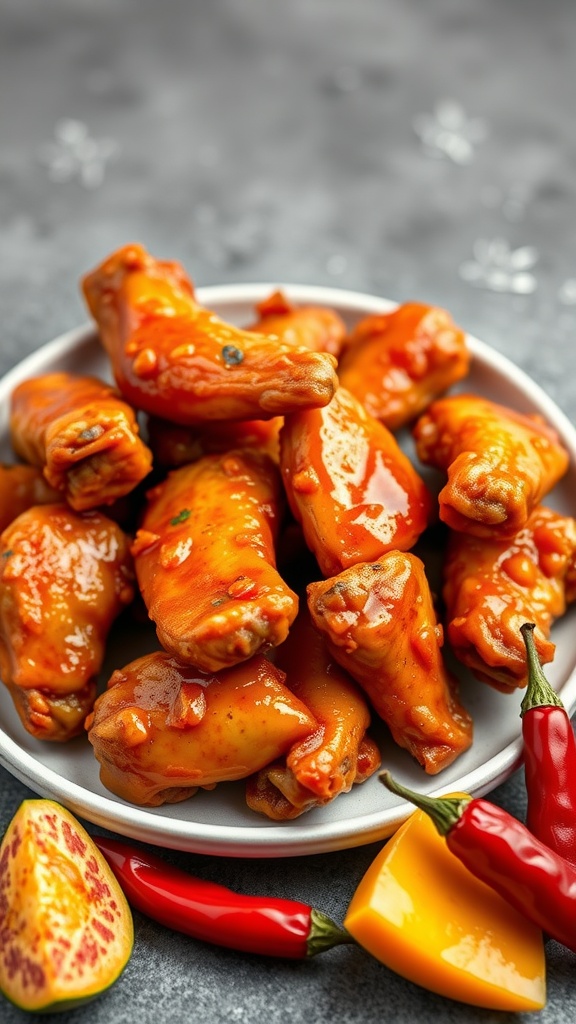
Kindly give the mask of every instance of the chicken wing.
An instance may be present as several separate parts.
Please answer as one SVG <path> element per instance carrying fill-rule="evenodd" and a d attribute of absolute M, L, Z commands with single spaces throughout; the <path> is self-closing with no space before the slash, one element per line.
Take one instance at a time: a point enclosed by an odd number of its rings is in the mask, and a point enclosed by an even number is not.
<path fill-rule="evenodd" d="M 12 444 L 18 455 L 31 464 L 41 468 L 48 483 L 64 496 L 73 509 L 80 511 L 110 504 L 132 491 L 151 469 L 152 455 L 140 437 L 134 411 L 119 398 L 112 387 L 92 377 L 80 377 L 65 373 L 53 373 L 24 381 L 14 391 L 11 397 L 10 427 Z"/>
<path fill-rule="evenodd" d="M 394 430 L 410 422 L 426 408 L 430 402 L 467 374 L 470 360 L 464 332 L 455 325 L 449 313 L 442 309 L 420 303 L 411 302 L 400 306 L 392 312 L 367 316 L 356 325 L 349 336 L 339 361 L 338 372 L 340 383 L 361 401 L 369 413 Z"/>
<path fill-rule="evenodd" d="M 413 431 L 419 460 L 448 473 L 448 481 L 439 494 L 439 517 L 453 529 L 483 537 L 511 538 L 526 522 L 531 512 L 568 469 L 569 458 L 555 431 L 538 416 L 528 416 L 480 397 L 460 394 L 436 400 L 417 422 Z"/>
<path fill-rule="evenodd" d="M 10 465 L 0 464 L 0 533 L 4 530 L 16 517 L 29 508 L 35 505 L 57 502 L 61 499 L 59 493 L 47 483 L 40 469 L 26 464 L 16 464 Z"/>
<path fill-rule="evenodd" d="M 280 464 L 288 500 L 294 516 L 301 524 L 305 538 L 325 576 L 333 575 L 354 564 L 375 559 L 387 550 L 411 548 L 428 524 L 432 501 L 425 485 L 389 430 L 365 411 L 360 402 L 344 388 L 339 388 L 331 402 L 325 408 L 305 411 L 286 417 L 280 436 L 281 451 Z"/>
<path fill-rule="evenodd" d="M 210 672 L 230 666 L 284 640 L 299 607 L 296 595 L 287 587 L 276 570 L 274 546 L 281 506 L 280 478 L 276 465 L 264 455 L 238 450 L 222 455 L 210 455 L 170 473 L 166 480 L 149 493 L 147 506 L 133 548 L 139 585 L 150 616 L 156 624 L 158 638 L 165 649 L 183 661 Z"/>
<path fill-rule="evenodd" d="M 77 513 L 61 503 L 30 508 L 12 522 L 0 537 L 0 673 L 11 694 L 25 729 L 38 739 L 64 741 L 82 732 L 85 717 L 92 707 L 96 691 L 96 676 L 102 665 L 106 638 L 113 621 L 132 600 L 134 593 L 134 579 L 128 539 L 117 525 L 99 512 Z"/>
<path fill-rule="evenodd" d="M 472 720 L 456 696 L 456 683 L 443 664 L 441 653 L 443 638 L 442 626 L 437 623 L 423 562 L 411 553 L 390 551 L 374 563 L 353 566 L 334 578 L 308 584 L 308 602 L 313 621 L 326 637 L 330 653 L 364 689 L 376 713 L 386 722 L 396 743 L 410 752 L 429 774 L 435 774 L 453 762 L 472 743 Z"/>
<path fill-rule="evenodd" d="M 363 694 L 348 674 L 330 657 L 324 638 L 312 625 L 307 607 L 303 605 L 291 629 L 287 639 L 276 651 L 275 664 L 286 673 L 286 685 L 310 710 L 319 725 L 314 731 L 294 744 L 284 758 L 264 767 L 247 781 L 246 796 L 248 806 L 274 820 L 292 819 L 313 807 L 322 806 L 351 789 L 353 784 L 365 781 L 380 765 L 380 755 L 377 745 L 366 733 L 370 720 L 370 712 Z"/>
<path fill-rule="evenodd" d="M 555 646 L 549 639 L 552 622 L 565 612 L 567 603 L 566 580 L 574 565 L 576 557 L 576 521 L 540 505 L 531 515 L 525 526 L 510 540 L 496 540 L 473 537 L 454 532 L 450 535 L 444 565 L 444 583 L 443 594 L 446 607 L 447 636 L 455 655 L 479 679 L 506 693 L 527 684 L 526 652 L 519 626 L 528 621 L 536 624 L 534 638 L 541 663 L 552 662 Z"/>
<path fill-rule="evenodd" d="M 269 335 L 273 335 L 281 341 L 304 346 L 312 351 L 327 352 L 338 357 L 346 335 L 346 328 L 343 320 L 336 311 L 327 307 L 303 305 L 297 306 L 292 303 L 281 290 L 277 290 L 257 305 L 258 320 L 247 329 Z"/>
<path fill-rule="evenodd" d="M 237 448 L 250 448 L 266 453 L 278 464 L 279 458 L 279 435 L 283 422 L 283 417 L 276 417 L 266 420 L 214 421 L 195 426 L 184 426 L 154 417 L 149 417 L 147 427 L 147 440 L 153 454 L 155 467 L 176 468 L 196 460 L 206 454 L 222 452 Z"/>
<path fill-rule="evenodd" d="M 182 801 L 194 795 L 199 787 L 212 789 L 217 783 L 245 778 L 285 752 L 291 745 L 316 729 L 316 722 L 306 707 L 283 685 L 283 674 L 261 655 L 214 675 L 203 674 L 162 651 L 149 654 L 114 672 L 109 681 L 108 688 L 98 699 L 86 723 L 88 738 L 100 763 L 100 780 L 111 792 L 132 803 L 151 806 Z"/>
<path fill-rule="evenodd" d="M 299 409 L 328 403 L 337 385 L 334 356 L 229 325 L 195 301 L 193 286 L 178 263 L 157 261 L 139 245 L 129 245 L 116 252 L 83 279 L 83 290 L 90 312 L 98 324 L 101 340 L 110 357 L 118 387 L 132 405 L 151 414 L 185 425 L 216 419 L 245 419 L 266 418 Z"/>

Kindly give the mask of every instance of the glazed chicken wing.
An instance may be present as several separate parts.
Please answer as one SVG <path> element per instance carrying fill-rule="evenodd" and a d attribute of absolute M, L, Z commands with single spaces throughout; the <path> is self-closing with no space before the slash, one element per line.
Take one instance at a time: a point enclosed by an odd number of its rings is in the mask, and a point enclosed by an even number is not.
<path fill-rule="evenodd" d="M 298 598 L 285 584 L 276 570 L 274 545 L 281 502 L 280 480 L 276 465 L 264 455 L 240 450 L 206 457 L 174 471 L 149 494 L 147 507 L 133 547 L 139 587 L 163 647 L 175 656 L 206 671 L 216 671 L 250 657 L 260 649 L 282 643 L 297 612 Z"/>
<path fill-rule="evenodd" d="M 77 513 L 62 503 L 33 507 L 20 515 L 3 533 L 0 539 L 0 673 L 11 694 L 24 727 L 38 739 L 64 741 L 82 732 L 85 718 L 92 707 L 96 691 L 96 676 L 102 665 L 106 638 L 113 621 L 132 600 L 134 593 L 134 579 L 128 539 L 117 525 L 99 512 Z"/>
<path fill-rule="evenodd" d="M 120 249 L 82 280 L 86 302 L 99 328 L 101 339 L 111 360 L 117 384 L 129 403 L 151 414 L 185 425 L 216 419 L 243 419 L 266 418 L 299 409 L 328 403 L 337 385 L 333 356 L 238 328 L 223 321 L 195 301 L 193 286 L 178 263 L 157 261 L 137 244 Z"/>
<path fill-rule="evenodd" d="M 196 460 L 206 454 L 221 453 L 237 448 L 250 448 L 266 453 L 278 464 L 279 458 L 279 435 L 283 422 L 283 417 L 274 417 L 267 420 L 213 421 L 198 426 L 184 426 L 154 417 L 149 417 L 147 426 L 148 442 L 153 454 L 155 467 L 176 468 Z"/>
<path fill-rule="evenodd" d="M 324 575 L 329 576 L 357 563 L 372 560 L 390 549 L 410 549 L 427 526 L 431 508 L 431 500 L 425 485 L 389 430 L 365 411 L 360 402 L 344 388 L 340 388 L 327 407 L 294 414 L 286 418 L 281 433 L 281 470 L 290 506 Z"/>
<path fill-rule="evenodd" d="M 412 302 L 400 306 L 390 313 L 374 314 L 363 318 L 351 332 L 339 360 L 338 373 L 340 383 L 361 401 L 369 413 L 394 430 L 406 424 L 422 412 L 431 402 L 468 373 L 470 357 L 464 332 L 454 324 L 449 313 L 440 308 Z"/>
<path fill-rule="evenodd" d="M 31 464 L 41 468 L 48 483 L 65 497 L 71 507 L 78 511 L 111 504 L 134 489 L 151 469 L 152 455 L 140 437 L 134 411 L 116 393 L 112 387 L 92 377 L 79 377 L 65 373 L 53 373 L 24 381 L 12 393 L 10 426 L 12 443 L 17 454 Z"/>
<path fill-rule="evenodd" d="M 59 502 L 60 498 L 59 493 L 47 483 L 40 469 L 26 464 L 16 464 L 10 465 L 0 464 L 0 532 L 4 530 L 16 517 L 29 508 L 35 505 Z"/>
<path fill-rule="evenodd" d="M 151 806 L 182 801 L 194 795 L 199 787 L 212 789 L 217 783 L 245 778 L 285 752 L 294 743 L 315 730 L 317 724 L 309 711 L 283 684 L 283 674 L 261 655 L 214 675 L 207 675 L 180 663 L 166 652 L 153 652 L 112 673 L 106 692 L 96 700 L 93 714 L 87 719 L 88 738 L 100 763 L 100 780 L 111 792 L 132 803 Z"/>
<path fill-rule="evenodd" d="M 430 775 L 439 772 L 470 746 L 472 739 L 472 720 L 457 698 L 455 682 L 444 666 L 441 655 L 442 627 L 437 622 L 422 562 L 413 554 L 392 551 L 381 557 L 378 562 L 351 567 L 332 579 L 313 583 L 308 586 L 308 601 L 313 621 L 326 637 L 330 652 L 364 689 L 375 711 L 386 722 L 396 743 L 408 750 Z"/>
<path fill-rule="evenodd" d="M 506 693 L 527 684 L 526 650 L 519 626 L 528 621 L 535 623 L 534 639 L 541 664 L 552 661 L 555 647 L 549 638 L 552 622 L 566 611 L 567 597 L 574 599 L 576 593 L 567 593 L 566 580 L 573 571 L 576 558 L 576 521 L 540 505 L 531 515 L 526 525 L 510 540 L 495 540 L 473 537 L 454 532 L 450 535 L 444 566 L 445 580 L 443 594 L 446 606 L 447 637 L 457 658 L 479 679 Z"/>
<path fill-rule="evenodd" d="M 313 351 L 326 352 L 338 357 L 346 335 L 346 327 L 341 317 L 333 309 L 316 306 L 294 306 L 282 291 L 278 290 L 257 305 L 258 320 L 247 329 L 274 336 L 281 341 L 304 346 Z"/>
<path fill-rule="evenodd" d="M 483 398 L 468 394 L 445 397 L 433 403 L 417 422 L 414 431 L 418 457 L 422 462 L 448 472 L 448 481 L 439 494 L 440 518 L 453 529 L 482 537 L 511 538 L 525 524 L 531 512 L 567 470 L 569 459 L 554 430 L 536 416 L 527 416 Z"/>
<path fill-rule="evenodd" d="M 364 696 L 352 679 L 330 656 L 324 638 L 313 628 L 308 610 L 304 604 L 290 630 L 287 640 L 277 649 L 275 664 L 286 673 L 286 685 L 310 710 L 319 725 L 314 731 L 294 744 L 284 758 L 265 767 L 247 781 L 246 796 L 248 806 L 274 820 L 293 819 L 312 807 L 325 805 L 340 794 L 348 792 L 353 784 L 365 781 L 381 764 L 377 745 L 366 733 L 370 720 L 370 712 Z"/>

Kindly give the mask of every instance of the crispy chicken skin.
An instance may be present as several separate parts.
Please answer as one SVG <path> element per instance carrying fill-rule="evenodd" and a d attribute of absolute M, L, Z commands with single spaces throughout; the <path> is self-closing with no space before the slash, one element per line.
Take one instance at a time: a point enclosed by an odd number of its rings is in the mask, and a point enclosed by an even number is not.
<path fill-rule="evenodd" d="M 6 528 L 18 515 L 35 505 L 59 502 L 60 494 L 48 484 L 39 468 L 25 464 L 0 464 L 0 532 Z"/>
<path fill-rule="evenodd" d="M 15 389 L 11 397 L 10 427 L 12 444 L 17 454 L 31 464 L 41 468 L 48 483 L 64 496 L 73 509 L 80 511 L 110 504 L 132 491 L 151 469 L 152 454 L 140 437 L 135 415 L 131 407 L 119 398 L 114 388 L 92 377 L 80 377 L 65 373 L 54 373 L 26 380 Z"/>
<path fill-rule="evenodd" d="M 351 789 L 353 784 L 365 781 L 380 765 L 380 755 L 377 745 L 366 733 L 370 720 L 370 711 L 362 691 L 329 654 L 324 638 L 312 625 L 308 608 L 303 604 L 285 642 L 277 650 L 274 663 L 286 673 L 286 685 L 310 710 L 319 725 L 314 731 L 294 744 L 284 758 L 264 767 L 247 781 L 246 798 L 248 806 L 274 820 L 291 820 L 313 807 L 322 806 Z"/>
<path fill-rule="evenodd" d="M 389 549 L 410 549 L 427 526 L 431 508 L 431 498 L 424 483 L 390 431 L 366 412 L 359 401 L 344 388 L 339 388 L 331 402 L 325 408 L 296 413 L 286 418 L 280 436 L 281 453 L 280 462 L 285 488 L 293 515 L 301 525 L 307 543 L 317 560 L 323 575 L 331 576 L 354 564 L 375 559 Z"/>
<path fill-rule="evenodd" d="M 249 658 L 260 649 L 282 643 L 297 612 L 298 600 L 276 571 L 274 544 L 279 524 L 281 492 L 278 468 L 265 455 L 239 450 L 220 455 L 210 455 L 170 473 L 167 479 L 150 492 L 142 523 L 133 546 L 138 582 L 151 619 L 155 622 L 159 641 L 166 650 L 183 661 L 212 672 Z"/>
<path fill-rule="evenodd" d="M 531 515 L 526 525 L 510 540 L 495 540 L 473 537 L 454 532 L 450 534 L 444 565 L 444 581 L 443 595 L 446 607 L 447 638 L 456 656 L 479 679 L 504 692 L 510 692 L 527 684 L 526 654 L 520 627 L 526 621 L 536 624 L 534 638 L 541 663 L 552 662 L 555 646 L 549 639 L 552 622 L 566 611 L 567 598 L 575 599 L 575 593 L 566 593 L 566 579 L 573 570 L 576 557 L 576 521 L 540 505 Z"/>
<path fill-rule="evenodd" d="M 410 752 L 428 774 L 435 774 L 453 762 L 472 743 L 472 720 L 457 698 L 454 681 L 443 664 L 441 653 L 443 638 L 442 626 L 437 623 L 423 562 L 411 553 L 390 551 L 375 563 L 353 566 L 334 578 L 308 584 L 308 602 L 313 621 L 326 637 L 330 652 L 364 689 L 375 711 L 387 724 L 396 743 Z"/>
<path fill-rule="evenodd" d="M 92 707 L 96 692 L 96 676 L 102 665 L 106 638 L 113 621 L 134 597 L 134 579 L 128 539 L 117 525 L 99 512 L 77 513 L 62 503 L 34 507 L 23 513 L 3 532 L 0 541 L 0 675 L 10 692 L 25 729 L 38 739 L 64 741 L 82 732 L 85 718 Z"/>
<path fill-rule="evenodd" d="M 214 675 L 207 675 L 181 663 L 166 652 L 158 651 L 140 658 L 112 675 L 106 691 L 98 698 L 86 724 L 88 738 L 101 765 L 100 775 L 103 785 L 118 796 L 134 804 L 151 806 L 182 801 L 194 795 L 199 787 L 211 789 L 219 782 L 245 778 L 285 752 L 294 743 L 315 730 L 316 722 L 306 707 L 283 685 L 283 674 L 261 655 Z"/>
<path fill-rule="evenodd" d="M 119 389 L 132 405 L 151 414 L 185 425 L 216 419 L 243 419 L 266 418 L 299 409 L 328 403 L 337 385 L 334 356 L 229 325 L 195 301 L 193 286 L 178 263 L 156 260 L 141 246 L 133 244 L 118 250 L 82 280 L 84 295 L 109 356 Z"/>
<path fill-rule="evenodd" d="M 470 360 L 464 332 L 455 325 L 449 313 L 438 307 L 412 302 L 400 306 L 392 312 L 367 316 L 358 322 L 349 335 L 339 361 L 338 372 L 340 383 L 355 395 L 370 413 L 392 430 L 398 429 L 423 412 L 430 402 L 467 374 Z"/>
<path fill-rule="evenodd" d="M 175 468 L 194 461 L 206 454 L 220 453 L 237 448 L 251 448 L 267 454 L 278 464 L 279 458 L 279 435 L 283 422 L 283 417 L 276 417 L 266 420 L 215 421 L 195 426 L 184 426 L 154 417 L 149 417 L 147 425 L 147 440 L 153 454 L 155 467 Z"/>
<path fill-rule="evenodd" d="M 256 306 L 258 319 L 247 329 L 274 336 L 281 341 L 304 346 L 312 351 L 327 352 L 338 357 L 346 336 L 346 327 L 341 317 L 333 309 L 316 306 L 295 306 L 281 290 L 277 290 Z"/>
<path fill-rule="evenodd" d="M 568 469 L 569 455 L 559 441 L 556 432 L 537 416 L 527 416 L 483 398 L 467 394 L 441 398 L 434 402 L 416 423 L 414 433 L 418 457 L 422 462 L 447 471 L 448 481 L 439 494 L 440 519 L 453 529 L 482 537 L 511 538 L 525 524 L 531 512 Z"/>

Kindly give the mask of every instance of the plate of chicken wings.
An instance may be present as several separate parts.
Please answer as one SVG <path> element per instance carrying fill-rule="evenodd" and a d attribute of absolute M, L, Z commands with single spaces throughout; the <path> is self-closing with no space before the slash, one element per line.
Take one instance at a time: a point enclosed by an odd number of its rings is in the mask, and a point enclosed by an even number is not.
<path fill-rule="evenodd" d="M 20 780 L 96 825 L 161 846 L 209 854 L 278 857 L 323 852 L 368 843 L 390 835 L 412 809 L 379 783 L 380 767 L 424 793 L 489 792 L 521 763 L 520 703 L 528 672 L 521 623 L 533 622 L 538 656 L 569 712 L 576 708 L 576 651 L 572 642 L 576 593 L 576 431 L 539 385 L 489 346 L 465 333 L 445 310 L 415 301 L 399 305 L 373 295 L 300 285 L 231 285 L 197 290 L 184 268 L 130 243 L 79 279 L 90 322 L 45 345 L 4 377 L 0 390 L 0 762 Z"/>

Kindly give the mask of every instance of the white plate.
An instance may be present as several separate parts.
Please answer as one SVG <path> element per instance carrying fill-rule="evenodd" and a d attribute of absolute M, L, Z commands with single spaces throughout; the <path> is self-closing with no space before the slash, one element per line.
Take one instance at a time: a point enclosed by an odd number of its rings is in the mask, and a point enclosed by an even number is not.
<path fill-rule="evenodd" d="M 131 838 L 174 849 L 209 854 L 249 857 L 279 857 L 318 853 L 365 844 L 389 836 L 413 808 L 385 790 L 376 776 L 322 809 L 316 809 L 289 823 L 272 823 L 245 808 L 243 783 L 222 784 L 211 792 L 202 792 L 184 803 L 152 809 L 134 807 L 113 796 L 100 784 L 97 765 L 87 740 L 80 738 L 66 745 L 43 744 L 29 736 L 21 726 L 6 688 L 0 686 L 0 763 L 38 794 L 59 800 L 82 818 Z M 475 719 L 475 738 L 472 747 L 439 777 L 427 778 L 406 753 L 395 747 L 382 730 L 383 764 L 399 779 L 420 791 L 437 794 L 461 789 L 480 796 L 505 780 L 519 765 L 521 758 L 519 694 L 503 695 L 461 674 L 461 697 Z M 565 416 L 535 383 L 509 361 L 478 340 L 468 338 L 473 357 L 470 374 L 459 388 L 473 391 L 523 411 L 540 412 L 559 433 L 571 456 L 571 469 L 546 502 L 559 511 L 576 516 L 576 432 Z M 10 392 L 24 378 L 55 370 L 111 376 L 93 328 L 84 326 L 55 339 L 18 365 L 0 383 L 0 459 L 12 459 L 7 438 L 7 409 Z M 307 302 L 334 307 L 350 324 L 364 314 L 389 310 L 394 304 L 377 297 L 328 288 L 288 285 L 284 289 L 295 302 Z M 228 320 L 244 325 L 253 319 L 254 304 L 272 291 L 275 284 L 247 284 L 200 289 L 199 300 Z M 571 713 L 576 706 L 576 646 L 573 642 L 575 608 L 553 627 L 553 638 L 557 645 L 556 658 L 546 673 Z M 155 645 L 148 633 L 123 635 L 116 629 L 110 641 L 106 670 L 124 664 Z"/>

